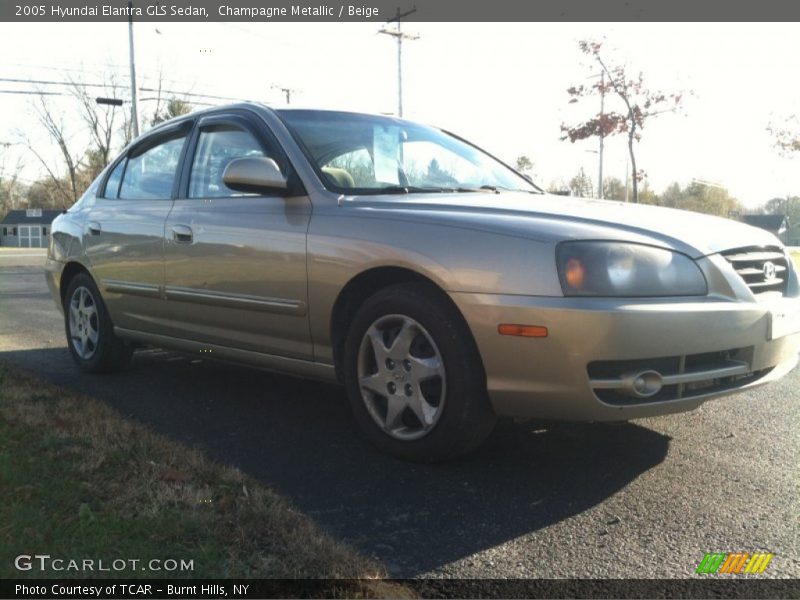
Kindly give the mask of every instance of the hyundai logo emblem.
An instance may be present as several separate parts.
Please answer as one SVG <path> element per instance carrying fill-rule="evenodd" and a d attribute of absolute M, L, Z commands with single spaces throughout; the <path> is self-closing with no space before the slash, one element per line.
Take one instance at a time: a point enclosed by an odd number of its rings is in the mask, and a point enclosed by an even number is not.
<path fill-rule="evenodd" d="M 768 261 L 764 263 L 762 270 L 763 272 L 765 281 L 770 281 L 776 278 L 776 268 L 774 262 Z"/>

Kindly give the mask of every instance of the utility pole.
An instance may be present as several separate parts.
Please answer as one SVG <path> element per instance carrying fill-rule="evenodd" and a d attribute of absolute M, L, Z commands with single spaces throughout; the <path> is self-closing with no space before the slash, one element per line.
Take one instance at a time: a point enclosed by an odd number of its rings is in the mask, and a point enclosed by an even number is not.
<path fill-rule="evenodd" d="M 285 98 L 286 103 L 287 107 L 291 102 L 291 95 L 299 90 L 291 88 L 285 87 L 275 84 L 271 85 L 271 89 L 276 89 L 283 93 Z"/>
<path fill-rule="evenodd" d="M 402 32 L 401 25 L 401 19 L 416 12 L 416 7 L 413 8 L 403 13 L 400 12 L 400 8 L 398 7 L 396 16 L 392 19 L 388 20 L 386 24 L 396 23 L 396 29 L 392 30 L 384 27 L 378 33 L 389 35 L 395 37 L 397 44 L 397 70 L 398 92 L 398 116 L 403 118 L 403 102 L 402 79 L 402 44 L 403 40 L 414 40 L 419 39 L 419 35 L 413 35 Z"/>
<path fill-rule="evenodd" d="M 603 163 L 604 141 L 604 132 L 603 128 L 604 120 L 604 107 L 605 85 L 605 73 L 601 71 L 600 103 L 600 121 L 601 127 L 599 139 L 599 164 L 598 187 L 598 198 L 602 200 L 604 196 L 603 183 Z"/>
<path fill-rule="evenodd" d="M 130 70 L 131 92 L 131 120 L 134 139 L 139 136 L 138 105 L 138 98 L 136 78 L 134 44 L 133 23 L 133 4 L 132 0 L 128 0 L 129 16 L 129 50 Z"/>
<path fill-rule="evenodd" d="M 287 106 L 291 104 L 291 98 L 293 94 L 303 90 L 293 89 L 295 88 L 284 87 L 278 84 L 271 84 L 269 89 L 277 90 L 281 92 L 284 96 L 285 100 Z"/>

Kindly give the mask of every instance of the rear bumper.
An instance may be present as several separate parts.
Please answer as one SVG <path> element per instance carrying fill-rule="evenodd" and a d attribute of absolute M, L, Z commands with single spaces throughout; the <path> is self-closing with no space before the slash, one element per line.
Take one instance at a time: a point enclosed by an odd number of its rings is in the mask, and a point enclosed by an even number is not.
<path fill-rule="evenodd" d="M 776 323 L 773 340 L 773 312 L 797 314 L 800 310 L 800 299 L 784 298 L 772 303 L 722 301 L 713 299 L 634 300 L 536 297 L 456 293 L 450 294 L 472 329 L 486 370 L 488 391 L 497 414 L 588 421 L 621 420 L 692 410 L 708 399 L 730 394 L 772 381 L 788 373 L 798 362 L 800 335 Z M 644 371 L 654 371 L 662 376 L 663 391 L 647 399 L 630 394 L 631 376 Z M 505 337 L 496 331 L 500 322 L 548 327 L 548 338 Z"/>

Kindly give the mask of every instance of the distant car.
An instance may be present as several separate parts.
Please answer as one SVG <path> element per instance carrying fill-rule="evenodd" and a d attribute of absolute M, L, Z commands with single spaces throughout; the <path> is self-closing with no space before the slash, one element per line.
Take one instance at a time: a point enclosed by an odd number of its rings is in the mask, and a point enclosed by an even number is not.
<path fill-rule="evenodd" d="M 652 206 L 550 196 L 497 159 L 449 132 L 391 117 L 331 111 L 277 110 L 254 104 L 238 104 L 179 117 L 140 136 L 101 174 L 77 204 L 53 223 L 46 277 L 56 302 L 64 311 L 69 351 L 83 372 L 111 371 L 128 363 L 134 344 L 159 346 L 293 374 L 344 382 L 358 425 L 382 450 L 414 460 L 441 460 L 474 449 L 492 429 L 496 415 L 594 421 L 616 421 L 695 409 L 705 400 L 777 379 L 797 365 L 800 306 L 797 274 L 780 242 L 768 232 L 729 220 Z"/>

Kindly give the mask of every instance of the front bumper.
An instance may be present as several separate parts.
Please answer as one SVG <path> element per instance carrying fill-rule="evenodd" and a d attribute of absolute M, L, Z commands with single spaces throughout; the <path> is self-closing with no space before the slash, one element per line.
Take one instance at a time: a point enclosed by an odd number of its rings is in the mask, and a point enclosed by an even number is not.
<path fill-rule="evenodd" d="M 45 265 L 45 277 L 48 289 L 58 309 L 63 313 L 63 308 L 60 290 L 60 282 L 61 274 L 64 268 L 64 263 L 56 260 L 48 256 Z"/>
<path fill-rule="evenodd" d="M 746 302 L 704 298 L 676 298 L 655 300 L 535 297 L 462 293 L 450 294 L 471 327 L 486 369 L 488 392 L 497 414 L 586 421 L 623 420 L 691 410 L 710 398 L 726 395 L 775 380 L 797 366 L 800 341 L 796 323 L 800 323 L 800 299 L 784 297 L 772 302 Z M 625 394 L 630 385 L 630 375 L 652 369 L 664 376 L 664 391 L 647 399 Z M 502 336 L 496 328 L 502 323 L 547 326 L 549 336 L 541 338 Z"/>

